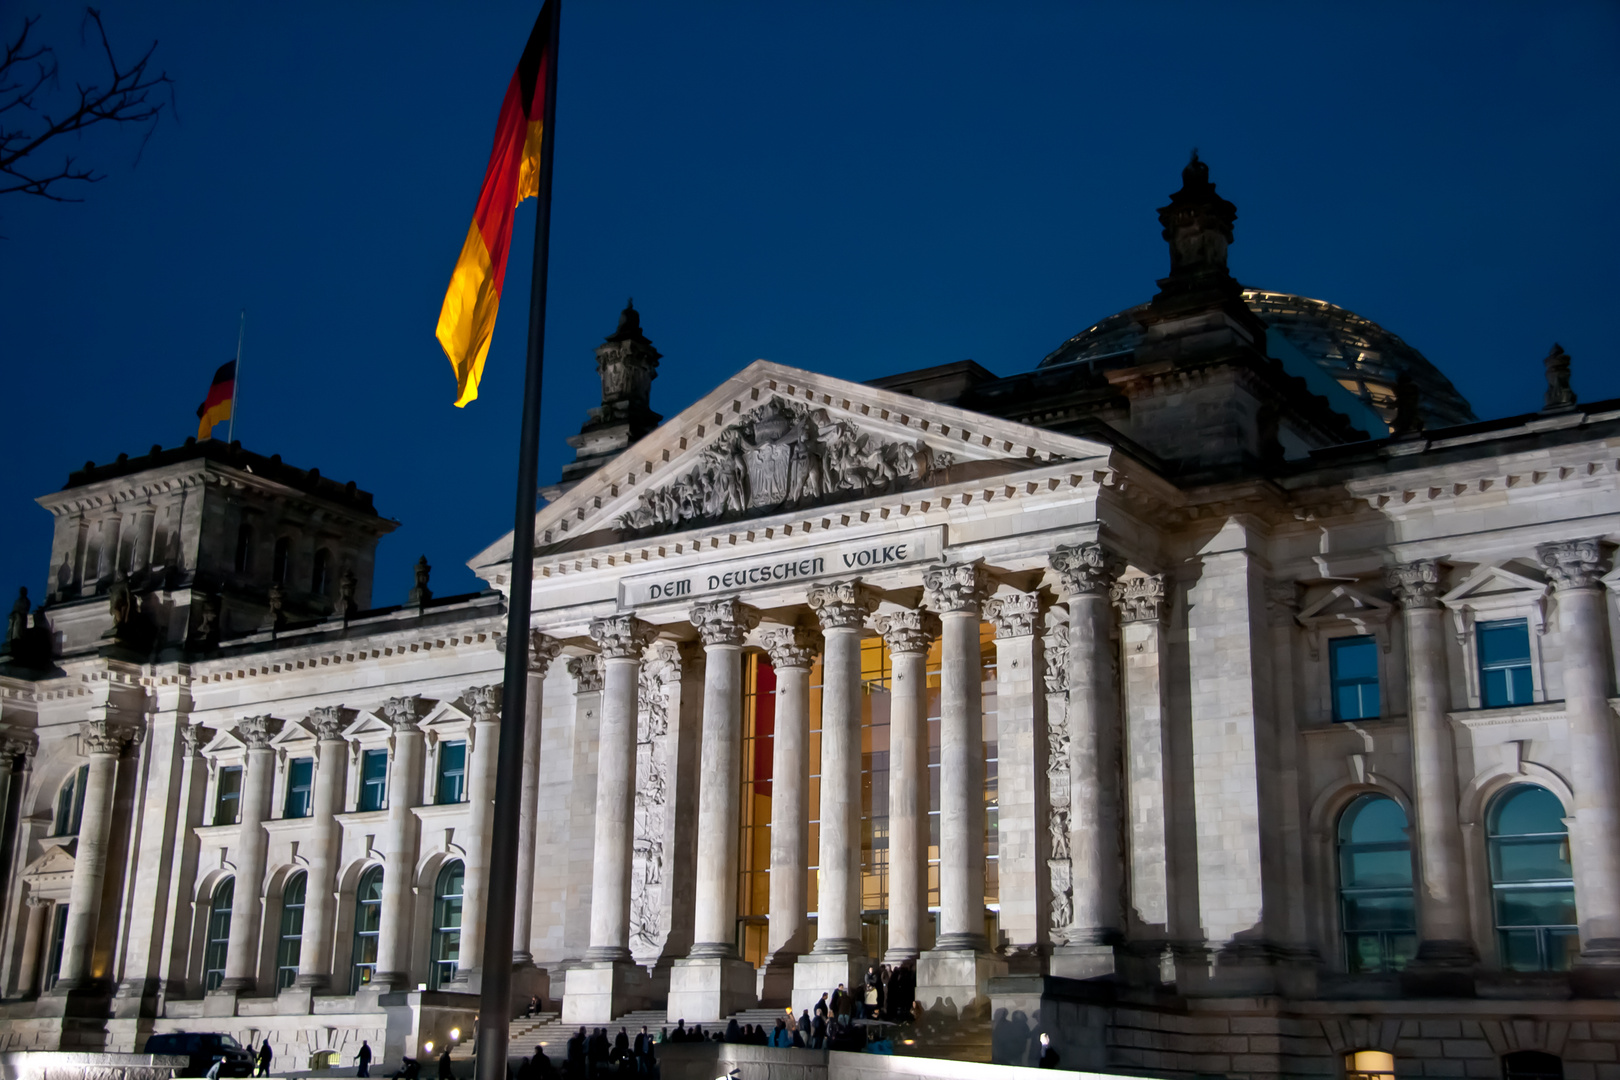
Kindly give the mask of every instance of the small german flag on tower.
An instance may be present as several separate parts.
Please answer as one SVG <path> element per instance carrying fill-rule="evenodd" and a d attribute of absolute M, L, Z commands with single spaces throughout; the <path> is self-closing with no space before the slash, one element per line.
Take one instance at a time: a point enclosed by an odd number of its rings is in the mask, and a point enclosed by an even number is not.
<path fill-rule="evenodd" d="M 493 332 L 507 261 L 516 206 L 524 199 L 538 194 L 548 71 L 555 63 L 555 42 L 551 34 L 552 16 L 548 4 L 543 7 L 507 89 L 498 119 L 493 148 L 470 228 L 442 305 L 436 335 L 455 371 L 458 387 L 456 405 L 460 407 L 475 399 Z"/>
<path fill-rule="evenodd" d="M 197 436 L 198 441 L 209 439 L 215 425 L 229 421 L 233 415 L 237 362 L 233 360 L 221 366 L 216 373 L 204 402 L 198 406 L 197 413 L 199 424 Z"/>

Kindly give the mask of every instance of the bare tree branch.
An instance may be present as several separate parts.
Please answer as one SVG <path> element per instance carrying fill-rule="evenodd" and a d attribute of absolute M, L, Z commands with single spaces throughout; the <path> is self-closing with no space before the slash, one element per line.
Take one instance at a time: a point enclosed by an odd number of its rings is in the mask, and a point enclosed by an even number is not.
<path fill-rule="evenodd" d="M 60 166 L 40 162 L 47 154 L 55 162 L 56 144 L 69 134 L 80 134 L 97 126 L 124 125 L 145 129 L 134 163 L 138 162 L 165 109 L 174 111 L 173 82 L 164 71 L 152 74 L 150 67 L 156 41 L 129 67 L 121 66 L 111 46 L 99 10 L 87 6 L 80 38 L 93 23 L 106 64 L 105 78 L 94 83 L 76 83 L 73 95 L 57 110 L 49 111 L 48 94 L 59 89 L 57 59 L 52 46 L 29 40 L 39 17 L 27 18 L 15 39 L 6 43 L 4 59 L 0 61 L 0 195 L 26 194 L 62 202 L 77 202 L 78 185 L 99 182 L 106 174 L 80 164 L 74 155 L 61 151 Z"/>

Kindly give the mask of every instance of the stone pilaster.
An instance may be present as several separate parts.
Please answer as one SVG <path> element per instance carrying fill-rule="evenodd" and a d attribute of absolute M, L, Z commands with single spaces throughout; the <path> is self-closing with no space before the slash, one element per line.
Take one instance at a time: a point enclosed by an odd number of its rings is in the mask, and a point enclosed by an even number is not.
<path fill-rule="evenodd" d="M 28 895 L 26 902 L 28 910 L 17 985 L 18 994 L 25 999 L 38 997 L 42 987 L 42 961 L 45 949 L 45 936 L 53 906 L 50 901 L 35 895 Z"/>
<path fill-rule="evenodd" d="M 536 820 L 539 812 L 539 786 L 545 677 L 560 652 L 560 644 L 537 631 L 531 631 L 529 638 L 528 679 L 524 719 L 523 761 L 516 877 L 513 952 L 514 978 L 512 990 L 514 1001 L 537 997 L 543 1000 L 549 996 L 549 983 L 543 971 L 534 967 L 532 946 L 535 885 Z"/>
<path fill-rule="evenodd" d="M 1066 610 L 1055 609 L 1047 611 L 1044 643 L 1044 683 L 1047 722 L 1045 774 L 1046 816 L 1040 823 L 1048 834 L 1042 849 L 1047 872 L 1041 912 L 1051 947 L 1065 946 L 1073 919 L 1073 889 L 1070 826 L 1071 798 L 1067 679 L 1069 636 Z"/>
<path fill-rule="evenodd" d="M 468 687 L 460 696 L 472 717 L 470 757 L 467 788 L 468 824 L 464 858 L 463 913 L 457 971 L 453 989 L 475 993 L 481 991 L 485 918 L 488 901 L 489 865 L 496 776 L 502 718 L 503 688 L 501 684 Z"/>
<path fill-rule="evenodd" d="M 1135 939 L 1163 940 L 1169 923 L 1167 751 L 1165 743 L 1163 686 L 1165 582 L 1163 575 L 1141 575 L 1121 579 L 1112 586 L 1110 596 L 1120 619 L 1122 652 L 1121 689 L 1125 749 L 1124 760 L 1125 803 L 1127 810 L 1131 900 L 1134 918 L 1128 928 Z"/>
<path fill-rule="evenodd" d="M 590 943 L 591 893 L 595 859 L 595 823 L 597 780 L 597 753 L 599 741 L 604 665 L 599 655 L 570 657 L 565 664 L 575 686 L 575 715 L 572 740 L 568 824 L 567 882 L 563 921 L 564 954 L 570 964 L 582 958 Z"/>
<path fill-rule="evenodd" d="M 926 664 L 929 648 L 940 633 L 939 616 L 927 610 L 904 610 L 879 614 L 873 622 L 889 651 L 891 662 L 889 810 L 889 946 L 883 962 L 893 964 L 916 960 L 930 942 L 923 936 L 927 917 L 927 856 L 929 844 L 929 797 Z"/>
<path fill-rule="evenodd" d="M 201 844 L 193 828 L 204 823 L 208 763 L 201 750 L 216 736 L 215 729 L 188 723 L 180 727 L 181 754 L 175 802 L 182 826 L 181 837 L 170 866 L 169 896 L 178 898 L 193 896 Z M 194 918 L 206 918 L 206 910 L 188 903 L 171 903 L 165 915 L 160 971 L 163 981 L 162 992 L 165 997 L 187 997 L 187 977 Z"/>
<path fill-rule="evenodd" d="M 1004 592 L 984 602 L 984 616 L 996 629 L 996 719 L 1000 930 L 1005 936 L 1005 953 L 1016 971 L 1039 972 L 1048 938 L 1046 921 L 1041 905 L 1046 867 L 1042 864 L 1047 808 L 1045 775 L 1047 760 L 1046 698 L 1041 679 L 1042 596 L 1035 592 Z"/>
<path fill-rule="evenodd" d="M 421 795 L 424 763 L 424 736 L 419 723 L 428 715 L 433 702 L 416 695 L 386 700 L 381 711 L 381 718 L 392 730 L 385 833 L 383 852 L 384 866 L 378 959 L 373 984 L 379 989 L 401 989 L 410 985 L 409 958 L 415 894 L 413 877 L 419 852 L 419 828 L 412 810 Z"/>

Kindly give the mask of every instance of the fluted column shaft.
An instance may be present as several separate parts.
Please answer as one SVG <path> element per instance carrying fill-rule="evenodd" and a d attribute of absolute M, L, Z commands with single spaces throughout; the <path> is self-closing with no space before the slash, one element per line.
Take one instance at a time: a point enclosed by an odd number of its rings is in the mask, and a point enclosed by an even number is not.
<path fill-rule="evenodd" d="M 590 632 L 601 648 L 604 677 L 599 737 L 590 930 L 590 944 L 585 956 L 586 961 L 627 961 L 632 958 L 628 947 L 632 864 L 639 672 L 642 652 L 653 636 L 652 628 L 631 616 L 620 616 L 593 622 Z"/>
<path fill-rule="evenodd" d="M 461 697 L 473 716 L 471 756 L 468 773 L 469 830 L 465 845 L 462 918 L 456 982 L 467 983 L 473 974 L 481 970 L 484 952 L 485 913 L 487 906 L 491 835 L 493 830 L 494 797 L 502 717 L 502 685 L 469 687 Z"/>
<path fill-rule="evenodd" d="M 922 610 L 879 614 L 874 622 L 891 655 L 889 810 L 888 949 L 883 962 L 894 964 L 918 958 L 923 947 L 923 926 L 927 905 L 926 867 L 929 836 L 929 802 L 926 663 L 929 646 L 941 629 L 936 615 Z"/>
<path fill-rule="evenodd" d="M 984 950 L 989 946 L 984 930 L 985 862 L 984 760 L 982 708 L 982 651 L 979 628 L 986 583 L 982 569 L 975 564 L 933 569 L 924 574 L 926 603 L 938 613 L 941 623 L 940 833 L 940 936 L 935 948 Z"/>
<path fill-rule="evenodd" d="M 340 857 L 341 827 L 336 817 L 344 808 L 348 746 L 341 734 L 353 711 L 332 707 L 315 710 L 310 719 L 318 734 L 316 774 L 311 808 L 313 822 L 299 969 L 295 985 L 320 990 L 330 985 L 336 904 L 336 874 Z"/>
<path fill-rule="evenodd" d="M 425 737 L 419 725 L 431 703 L 415 696 L 387 700 L 382 713 L 393 730 L 387 797 L 388 808 L 386 822 L 378 956 L 374 984 L 397 988 L 410 985 L 409 965 L 418 834 L 413 809 L 421 795 Z"/>
<path fill-rule="evenodd" d="M 705 678 L 701 745 L 695 934 L 691 957 L 735 957 L 742 725 L 742 693 L 741 648 L 746 631 L 757 622 L 757 615 L 733 598 L 699 605 L 691 612 L 691 621 L 698 629 L 705 648 Z"/>
<path fill-rule="evenodd" d="M 237 734 L 247 747 L 240 806 L 240 816 L 229 945 L 221 991 L 250 992 L 256 987 L 260 922 L 263 908 L 262 897 L 268 841 L 263 822 L 270 816 L 275 754 L 269 743 L 281 726 L 271 716 L 250 717 L 238 723 Z"/>
<path fill-rule="evenodd" d="M 533 959 L 531 951 L 535 863 L 536 823 L 538 811 L 540 755 L 542 728 L 544 681 L 551 662 L 557 657 L 561 646 L 538 632 L 531 632 L 527 691 L 525 701 L 523 762 L 518 841 L 513 957 L 514 965 L 530 964 Z"/>
<path fill-rule="evenodd" d="M 78 837 L 58 989 L 71 989 L 91 981 L 91 966 L 108 862 L 113 802 L 118 759 L 132 732 L 106 721 L 85 721 L 83 736 L 90 753 L 85 796 Z"/>
<path fill-rule="evenodd" d="M 1395 567 L 1388 576 L 1389 584 L 1402 603 L 1407 650 L 1409 700 L 1408 707 L 1414 778 L 1415 835 L 1421 874 L 1421 901 L 1419 905 L 1420 958 L 1460 963 L 1472 962 L 1474 950 L 1469 931 L 1461 831 L 1459 822 L 1455 753 L 1448 716 L 1450 694 L 1446 666 L 1445 616 L 1438 599 L 1440 575 L 1437 563 L 1426 560 Z"/>
<path fill-rule="evenodd" d="M 1571 856 L 1583 964 L 1620 964 L 1620 757 L 1616 747 L 1615 717 L 1609 703 L 1613 661 L 1608 642 L 1606 606 L 1601 576 L 1609 567 L 1609 557 L 1600 540 L 1596 538 L 1541 546 L 1537 551 L 1556 587 L 1558 619 L 1564 642 L 1564 684 L 1570 736 L 1574 806 Z"/>
<path fill-rule="evenodd" d="M 820 769 L 818 923 L 814 953 L 863 954 L 860 925 L 859 886 L 860 835 L 861 675 L 860 639 L 865 618 L 877 605 L 876 595 L 854 581 L 812 588 L 808 601 L 820 620 L 825 642 L 824 650 Z"/>

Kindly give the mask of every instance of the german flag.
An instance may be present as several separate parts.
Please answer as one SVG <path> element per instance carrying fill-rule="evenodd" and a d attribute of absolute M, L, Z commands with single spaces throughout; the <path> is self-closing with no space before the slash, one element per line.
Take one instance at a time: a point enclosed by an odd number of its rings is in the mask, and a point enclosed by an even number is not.
<path fill-rule="evenodd" d="M 454 369 L 459 390 L 455 404 L 460 407 L 475 399 L 492 336 L 506 267 L 516 206 L 525 198 L 538 195 L 546 88 L 556 57 L 552 26 L 551 0 L 543 6 L 505 95 L 497 122 L 494 144 L 472 221 L 443 302 L 436 335 Z"/>
<path fill-rule="evenodd" d="M 233 360 L 221 366 L 216 373 L 204 402 L 197 407 L 199 422 L 197 437 L 199 441 L 209 439 L 214 426 L 230 420 L 233 412 L 237 361 Z"/>

